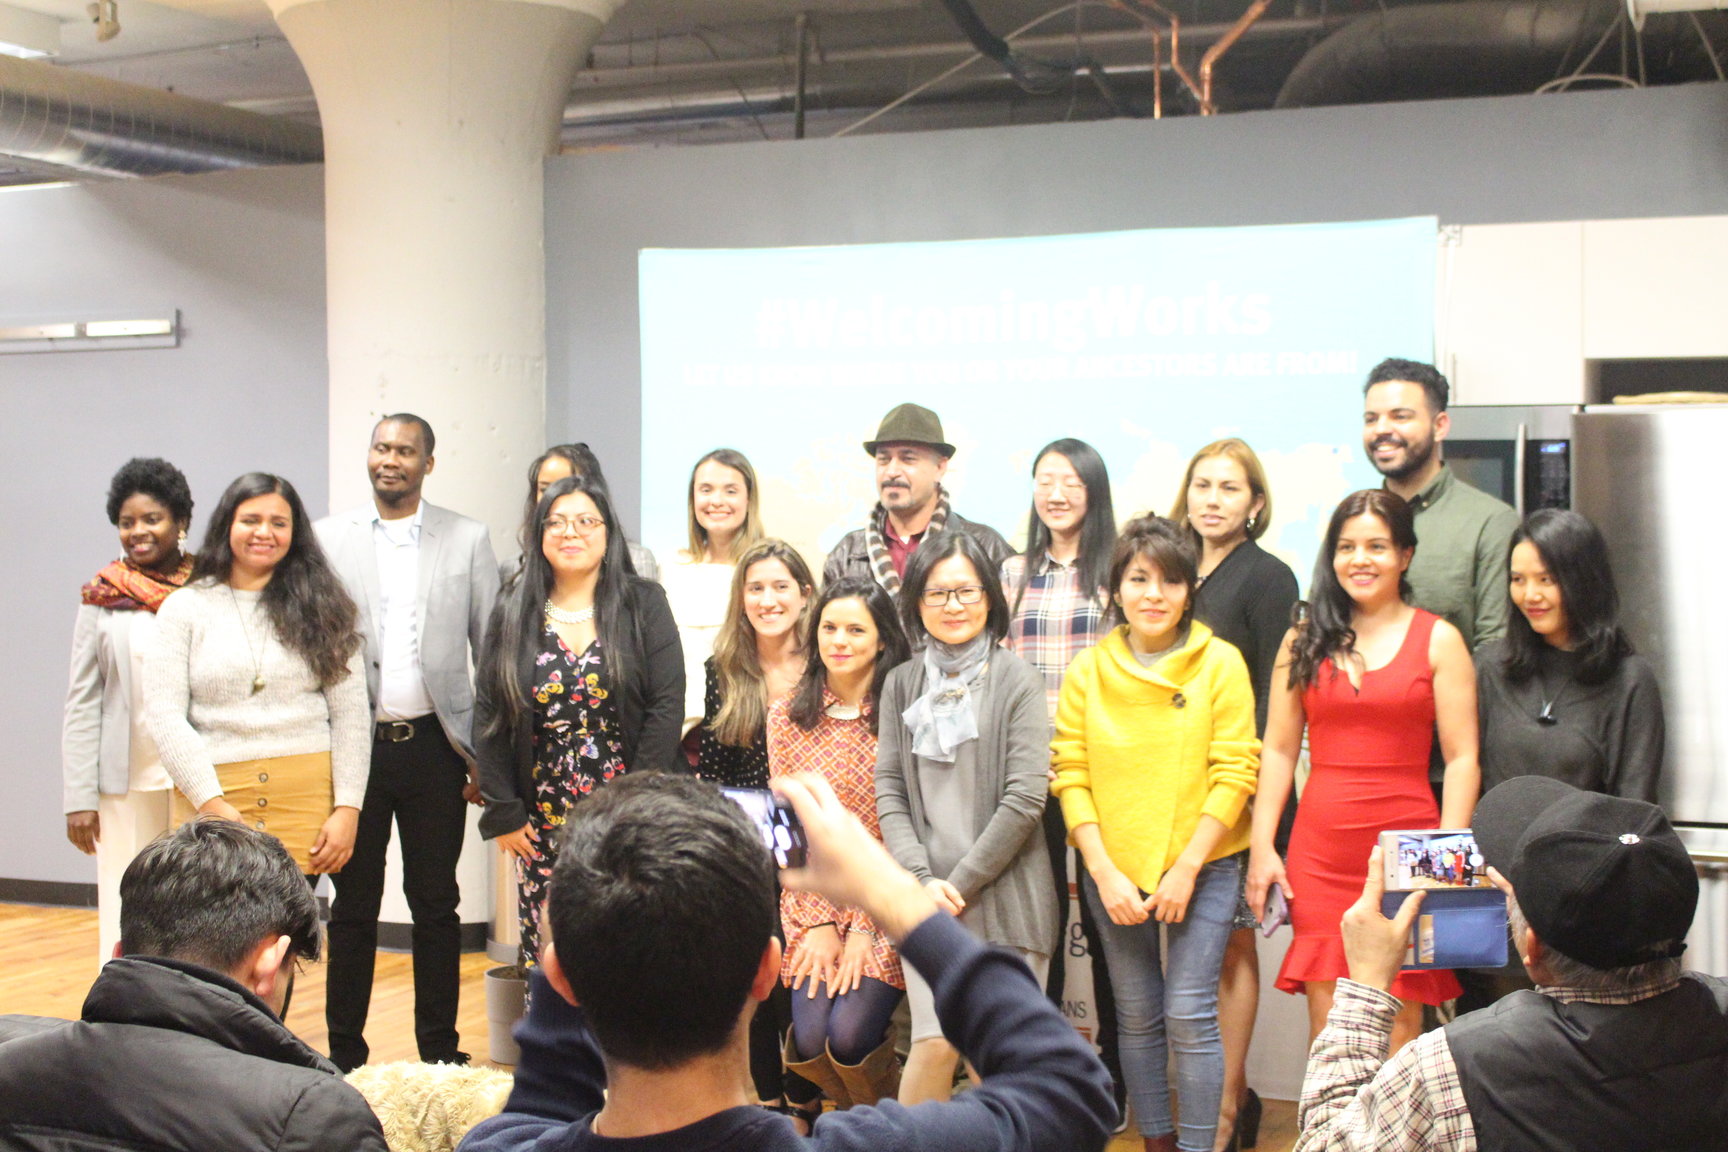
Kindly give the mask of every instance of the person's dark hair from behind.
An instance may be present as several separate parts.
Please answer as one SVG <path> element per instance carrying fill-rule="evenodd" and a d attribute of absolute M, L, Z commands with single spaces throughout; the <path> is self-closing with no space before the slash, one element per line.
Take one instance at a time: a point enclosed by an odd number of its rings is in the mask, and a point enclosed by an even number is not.
<path fill-rule="evenodd" d="M 1578 656 L 1577 677 L 1584 684 L 1598 684 L 1608 679 L 1634 647 L 1619 626 L 1619 600 L 1603 535 L 1587 517 L 1572 510 L 1544 509 L 1534 513 L 1512 534 L 1511 547 L 1527 542 L 1533 545 L 1558 588 L 1573 650 Z M 1534 631 L 1515 603 L 1509 612 L 1505 668 L 1509 680 L 1524 683 L 1537 674 L 1540 654 L 1548 643 Z"/>
<path fill-rule="evenodd" d="M 663 1070 L 723 1049 L 733 1034 L 777 922 L 774 863 L 741 808 L 708 782 L 671 774 L 647 773 L 618 779 L 573 809 L 555 866 L 546 915 L 559 964 L 606 1058 L 644 1069 Z"/>
<path fill-rule="evenodd" d="M 133 495 L 141 493 L 162 503 L 174 518 L 184 524 L 190 524 L 194 503 L 187 479 L 178 467 L 164 459 L 139 457 L 128 460 L 114 475 L 107 493 L 106 510 L 111 524 L 118 525 L 122 505 Z"/>
<path fill-rule="evenodd" d="M 322 952 L 318 906 L 312 891 L 284 846 L 274 837 L 230 820 L 201 816 L 153 840 L 127 867 L 120 883 L 122 954 L 176 959 L 226 973 L 240 965 L 260 942 L 287 935 L 292 942 L 290 957 L 316 962 Z"/>
<path fill-rule="evenodd" d="M 1405 381 L 1419 385 L 1426 395 L 1432 414 L 1446 412 L 1449 399 L 1449 382 L 1432 364 L 1399 358 L 1387 358 L 1371 369 L 1363 389 L 1364 394 L 1375 384 L 1391 381 Z"/>
<path fill-rule="evenodd" d="M 921 614 L 921 599 L 927 587 L 932 569 L 944 561 L 957 556 L 966 558 L 976 571 L 988 608 L 985 630 L 992 642 L 1000 642 L 1007 634 L 1012 621 L 1008 604 L 1000 579 L 1000 572 L 974 538 L 965 533 L 944 531 L 924 539 L 908 561 L 898 604 L 903 630 L 915 647 L 922 648 L 928 636 Z"/>

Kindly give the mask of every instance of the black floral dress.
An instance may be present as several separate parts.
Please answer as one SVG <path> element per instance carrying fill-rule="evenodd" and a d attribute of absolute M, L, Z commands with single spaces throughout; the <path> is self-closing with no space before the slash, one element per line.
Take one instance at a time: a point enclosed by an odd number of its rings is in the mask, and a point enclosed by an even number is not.
<path fill-rule="evenodd" d="M 603 653 L 598 638 L 577 656 L 549 626 L 544 632 L 536 659 L 534 726 L 534 795 L 528 820 L 537 838 L 538 859 L 519 862 L 520 963 L 525 967 L 537 964 L 539 953 L 539 912 L 549 886 L 563 825 L 573 804 L 627 770 L 623 760 L 618 710 L 610 695 Z"/>

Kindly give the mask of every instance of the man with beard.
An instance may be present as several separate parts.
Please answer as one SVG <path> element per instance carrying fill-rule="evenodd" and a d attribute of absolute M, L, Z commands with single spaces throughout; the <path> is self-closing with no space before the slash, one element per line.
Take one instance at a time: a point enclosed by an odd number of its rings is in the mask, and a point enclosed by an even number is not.
<path fill-rule="evenodd" d="M 1505 633 L 1509 603 L 1507 588 L 1510 539 L 1520 520 L 1513 508 L 1462 482 L 1444 463 L 1441 445 L 1449 430 L 1447 379 L 1429 364 L 1394 358 L 1382 361 L 1369 374 L 1365 388 L 1364 445 L 1370 461 L 1385 478 L 1385 488 L 1408 501 L 1414 513 L 1418 546 L 1408 571 L 1414 605 L 1441 616 L 1459 629 L 1472 652 Z"/>
<path fill-rule="evenodd" d="M 880 499 L 865 527 L 848 532 L 826 558 L 823 576 L 825 585 L 847 576 L 872 577 L 896 598 L 908 559 L 926 537 L 942 531 L 967 533 L 978 542 L 994 567 L 1015 553 L 1000 533 L 985 525 L 971 522 L 951 511 L 949 497 L 941 482 L 955 448 L 944 440 L 940 419 L 932 410 L 910 403 L 898 405 L 883 418 L 876 438 L 863 444 L 864 450 L 874 459 Z"/>

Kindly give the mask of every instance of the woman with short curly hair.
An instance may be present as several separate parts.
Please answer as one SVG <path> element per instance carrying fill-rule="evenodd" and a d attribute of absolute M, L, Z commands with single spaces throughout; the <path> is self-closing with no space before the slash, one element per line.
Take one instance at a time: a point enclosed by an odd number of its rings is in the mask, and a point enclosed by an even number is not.
<path fill-rule="evenodd" d="M 107 494 L 107 517 L 118 532 L 123 555 L 102 568 L 83 588 L 76 620 L 62 743 L 67 838 L 82 851 L 98 857 L 99 959 L 109 959 L 119 938 L 119 879 L 142 845 L 168 829 L 170 781 L 144 725 L 141 662 L 155 639 L 157 610 L 191 575 L 194 559 L 182 549 L 193 510 L 193 498 L 184 474 L 167 460 L 135 457 L 116 471 Z"/>

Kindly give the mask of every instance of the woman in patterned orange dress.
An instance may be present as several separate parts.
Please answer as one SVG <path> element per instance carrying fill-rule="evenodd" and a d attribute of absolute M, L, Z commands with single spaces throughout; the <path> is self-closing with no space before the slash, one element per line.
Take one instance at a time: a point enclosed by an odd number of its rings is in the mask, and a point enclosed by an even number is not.
<path fill-rule="evenodd" d="M 781 979 L 793 990 L 792 1027 L 786 1050 L 788 1068 L 821 1088 L 840 1108 L 892 1095 L 898 1076 L 888 1027 L 905 987 L 898 954 L 860 909 L 837 906 L 812 892 L 783 892 L 781 909 L 786 943 Z M 886 672 L 908 657 L 907 645 L 889 596 L 874 580 L 853 577 L 830 583 L 816 600 L 807 668 L 796 690 L 771 706 L 766 727 L 771 776 L 818 773 L 833 787 L 840 800 L 879 838 L 874 774 L 877 746 L 875 705 Z M 791 1102 L 807 1113 L 819 1107 L 820 1097 Z"/>

